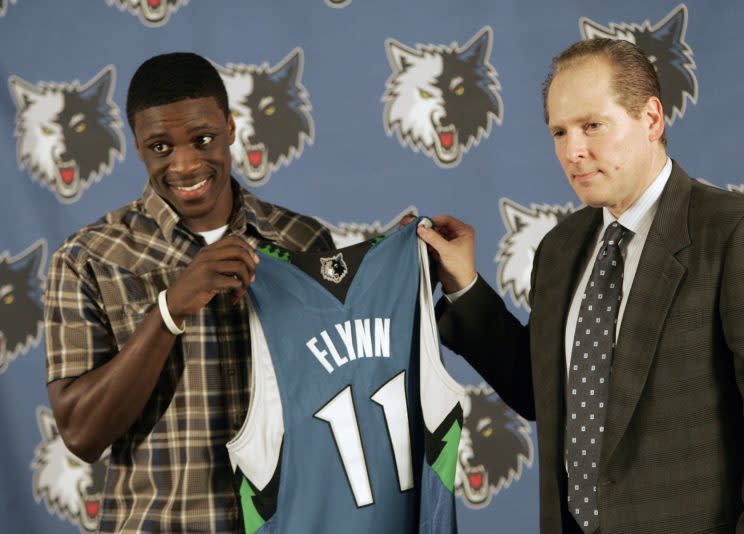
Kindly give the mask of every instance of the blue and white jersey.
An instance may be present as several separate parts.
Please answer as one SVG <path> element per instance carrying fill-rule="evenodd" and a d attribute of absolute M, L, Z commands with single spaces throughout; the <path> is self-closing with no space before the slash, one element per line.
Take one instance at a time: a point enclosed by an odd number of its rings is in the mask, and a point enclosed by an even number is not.
<path fill-rule="evenodd" d="M 249 412 L 240 433 L 227 445 L 235 475 L 246 533 L 333 533 L 456 532 L 453 489 L 462 416 L 463 388 L 450 377 L 441 363 L 425 244 L 417 239 L 414 223 L 381 239 L 366 243 L 367 252 L 354 254 L 353 247 L 315 255 L 316 277 L 292 264 L 298 253 L 262 254 L 249 294 L 252 349 L 252 394 Z M 340 296 L 334 285 L 347 284 Z"/>

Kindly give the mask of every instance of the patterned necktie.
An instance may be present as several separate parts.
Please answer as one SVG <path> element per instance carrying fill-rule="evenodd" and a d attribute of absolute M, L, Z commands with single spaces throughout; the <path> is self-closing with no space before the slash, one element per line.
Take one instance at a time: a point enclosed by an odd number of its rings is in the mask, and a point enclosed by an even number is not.
<path fill-rule="evenodd" d="M 581 302 L 572 349 L 566 396 L 566 425 L 565 438 L 568 481 L 568 507 L 584 533 L 592 533 L 597 530 L 599 523 L 597 496 L 598 467 L 604 429 L 608 387 L 618 310 L 622 296 L 623 261 L 619 245 L 628 230 L 615 221 L 607 229 Z"/>

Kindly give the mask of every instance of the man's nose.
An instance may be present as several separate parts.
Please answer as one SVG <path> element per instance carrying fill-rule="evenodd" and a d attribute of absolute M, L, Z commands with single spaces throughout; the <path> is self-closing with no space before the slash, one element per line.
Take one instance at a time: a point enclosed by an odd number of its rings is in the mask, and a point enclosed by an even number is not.
<path fill-rule="evenodd" d="M 582 135 L 574 133 L 567 133 L 565 140 L 565 158 L 570 162 L 578 162 L 586 156 L 587 152 L 586 139 Z"/>
<path fill-rule="evenodd" d="M 199 152 L 195 147 L 190 145 L 186 146 L 174 147 L 173 154 L 170 163 L 169 170 L 172 172 L 184 175 L 192 174 L 201 167 L 202 161 Z"/>

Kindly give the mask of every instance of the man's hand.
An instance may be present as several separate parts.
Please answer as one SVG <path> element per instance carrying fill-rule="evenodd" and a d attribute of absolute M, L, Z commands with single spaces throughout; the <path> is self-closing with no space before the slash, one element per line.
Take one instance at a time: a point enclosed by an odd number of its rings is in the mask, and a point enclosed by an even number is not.
<path fill-rule="evenodd" d="M 222 291 L 230 291 L 232 295 L 232 302 L 236 303 L 242 298 L 251 282 L 255 279 L 255 268 L 259 261 L 258 255 L 251 246 L 235 236 L 229 236 L 201 249 L 175 282 L 167 290 L 166 296 L 169 310 L 176 324 L 182 324 L 185 317 L 195 314 L 207 305 L 214 295 Z"/>
<path fill-rule="evenodd" d="M 418 236 L 429 245 L 432 252 L 432 257 L 437 267 L 438 278 L 442 283 L 442 288 L 445 293 L 454 293 L 470 284 L 476 277 L 474 254 L 475 232 L 472 227 L 455 218 L 448 215 L 432 217 L 436 228 L 432 229 L 421 226 L 417 228 Z"/>

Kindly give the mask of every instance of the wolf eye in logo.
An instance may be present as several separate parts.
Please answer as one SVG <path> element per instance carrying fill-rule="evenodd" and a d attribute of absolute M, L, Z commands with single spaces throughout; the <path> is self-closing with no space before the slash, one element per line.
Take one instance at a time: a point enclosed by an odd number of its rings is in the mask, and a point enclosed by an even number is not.
<path fill-rule="evenodd" d="M 378 220 L 370 224 L 353 222 L 351 223 L 343 222 L 336 226 L 320 218 L 315 218 L 330 231 L 334 243 L 337 248 L 342 248 L 353 245 L 380 235 L 385 234 L 398 227 L 401 219 L 405 216 L 409 215 L 418 216 L 418 209 L 414 206 L 409 206 L 402 211 L 386 224 L 382 225 Z"/>
<path fill-rule="evenodd" d="M 34 496 L 38 504 L 43 500 L 49 513 L 70 521 L 78 526 L 81 532 L 94 532 L 97 528 L 98 524 L 109 451 L 93 464 L 88 464 L 69 451 L 63 442 L 52 414 L 48 407 L 38 406 L 36 412 L 42 442 L 37 446 L 31 467 L 34 472 L 33 483 Z"/>
<path fill-rule="evenodd" d="M 43 313 L 40 301 L 41 285 L 45 279 L 43 273 L 46 260 L 46 242 L 39 240 L 15 257 L 9 257 L 7 251 L 0 256 L 0 374 L 6 370 L 10 362 L 23 352 L 39 343 L 43 321 Z"/>
<path fill-rule="evenodd" d="M 312 107 L 301 81 L 303 66 L 303 50 L 297 47 L 278 64 L 271 68 L 265 63 L 259 66 L 239 64 L 215 65 L 222 77 L 227 89 L 230 107 L 236 126 L 236 139 L 230 148 L 234 168 L 242 174 L 250 185 L 263 185 L 280 166 L 289 164 L 293 158 L 301 155 L 304 143 L 312 144 L 314 137 L 314 126 L 310 111 Z"/>
<path fill-rule="evenodd" d="M 529 209 L 507 198 L 501 198 L 500 203 L 500 211 L 507 232 L 500 242 L 500 247 L 495 260 L 499 265 L 497 276 L 497 286 L 501 295 L 509 293 L 514 304 L 529 309 L 528 298 L 531 280 L 531 271 L 535 252 L 544 235 L 569 214 L 575 210 L 570 202 L 564 206 L 532 204 Z"/>
<path fill-rule="evenodd" d="M 492 119 L 501 125 L 503 113 L 502 99 L 499 91 L 501 87 L 494 68 L 489 62 L 492 39 L 491 27 L 484 27 L 462 47 L 418 44 L 414 50 L 393 39 L 386 40 L 387 56 L 393 72 L 387 81 L 383 100 L 386 104 L 383 119 L 387 135 L 391 137 L 395 131 L 402 146 L 408 145 L 414 151 L 422 151 L 442 168 L 457 166 L 464 152 L 490 134 Z"/>
<path fill-rule="evenodd" d="M 16 76 L 9 77 L 9 87 L 17 107 L 15 135 L 18 139 L 17 152 L 20 169 L 27 168 L 34 179 L 45 185 L 54 192 L 61 202 L 74 202 L 91 183 L 99 181 L 104 173 L 110 173 L 115 158 L 122 162 L 124 155 L 124 141 L 117 107 L 112 98 L 115 81 L 115 68 L 111 65 L 105 67 L 92 79 L 81 87 L 77 81 L 70 83 L 55 83 L 41 82 L 36 87 Z"/>
<path fill-rule="evenodd" d="M 334 283 L 338 283 L 345 277 L 348 272 L 348 268 L 343 258 L 342 253 L 339 253 L 332 257 L 326 258 L 320 258 L 321 266 L 320 272 L 323 278 Z"/>
<path fill-rule="evenodd" d="M 7 8 L 10 3 L 15 4 L 17 0 L 0 0 L 0 16 L 4 16 L 6 12 Z"/>
<path fill-rule="evenodd" d="M 464 405 L 464 421 L 458 453 L 458 461 L 455 480 L 456 493 L 462 497 L 464 504 L 471 508 L 482 508 L 489 504 L 493 495 L 498 494 L 501 489 L 510 487 L 513 481 L 520 479 L 524 468 L 531 468 L 533 463 L 534 450 L 529 423 L 511 409 L 484 383 L 479 386 L 466 386 L 467 396 Z"/>
<path fill-rule="evenodd" d="M 647 19 L 643 24 L 613 23 L 607 28 L 585 17 L 580 17 L 579 24 L 583 40 L 598 38 L 622 39 L 638 45 L 646 54 L 656 69 L 661 87 L 661 98 L 667 124 L 672 125 L 677 117 L 684 117 L 688 98 L 693 104 L 697 104 L 698 82 L 694 70 L 696 66 L 692 57 L 693 53 L 685 39 L 688 16 L 688 12 L 685 4 L 680 4 L 653 27 Z"/>
<path fill-rule="evenodd" d="M 170 17 L 180 6 L 184 6 L 188 4 L 188 0 L 106 0 L 107 4 L 111 6 L 114 5 L 122 11 L 128 9 L 130 13 L 138 16 L 144 25 L 154 27 L 161 26 L 167 23 Z"/>

